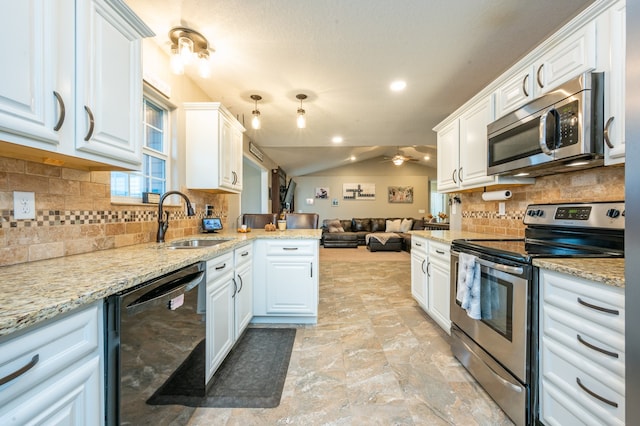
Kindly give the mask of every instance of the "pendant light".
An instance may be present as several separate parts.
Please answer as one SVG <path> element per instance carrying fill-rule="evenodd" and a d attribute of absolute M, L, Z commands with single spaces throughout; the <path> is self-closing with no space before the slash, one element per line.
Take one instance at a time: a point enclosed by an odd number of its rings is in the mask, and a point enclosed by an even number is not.
<path fill-rule="evenodd" d="M 263 98 L 259 95 L 255 95 L 255 94 L 250 96 L 251 99 L 255 101 L 255 108 L 252 112 L 252 118 L 251 122 L 253 130 L 254 129 L 260 129 L 261 125 L 260 116 L 260 111 L 259 111 L 257 106 L 257 102 Z"/>
<path fill-rule="evenodd" d="M 295 97 L 300 100 L 300 106 L 297 111 L 297 127 L 301 129 L 306 127 L 306 124 L 305 111 L 302 107 L 302 101 L 307 98 L 307 95 L 303 94 L 299 94 Z"/>

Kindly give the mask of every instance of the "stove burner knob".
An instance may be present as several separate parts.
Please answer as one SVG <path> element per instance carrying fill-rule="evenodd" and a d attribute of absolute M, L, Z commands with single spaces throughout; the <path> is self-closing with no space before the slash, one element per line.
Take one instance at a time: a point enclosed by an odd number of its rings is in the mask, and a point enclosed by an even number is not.
<path fill-rule="evenodd" d="M 536 211 L 536 216 L 541 217 L 544 215 L 544 211 L 540 209 L 539 209 L 537 210 Z"/>
<path fill-rule="evenodd" d="M 616 218 L 620 216 L 620 211 L 617 209 L 610 209 L 606 211 L 606 216 L 612 218 Z"/>

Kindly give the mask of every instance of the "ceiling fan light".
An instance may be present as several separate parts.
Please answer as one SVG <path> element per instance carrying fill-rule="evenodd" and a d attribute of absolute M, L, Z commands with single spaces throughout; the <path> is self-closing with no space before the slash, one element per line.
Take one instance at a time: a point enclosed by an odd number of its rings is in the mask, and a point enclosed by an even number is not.
<path fill-rule="evenodd" d="M 392 159 L 393 164 L 397 166 L 398 166 L 402 165 L 404 161 L 403 159 L 399 157 L 396 157 Z"/>

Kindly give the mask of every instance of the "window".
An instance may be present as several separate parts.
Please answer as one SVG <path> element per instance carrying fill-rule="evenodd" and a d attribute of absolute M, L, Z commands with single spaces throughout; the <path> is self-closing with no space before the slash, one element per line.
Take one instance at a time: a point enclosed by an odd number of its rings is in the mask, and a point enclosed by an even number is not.
<path fill-rule="evenodd" d="M 161 194 L 167 191 L 170 186 L 168 180 L 170 144 L 170 132 L 169 126 L 170 111 L 169 107 L 145 92 L 143 103 L 143 137 L 144 141 L 143 150 L 142 170 L 138 172 L 111 172 L 111 193 L 112 201 L 129 202 L 142 202 L 142 192 L 151 192 Z"/>

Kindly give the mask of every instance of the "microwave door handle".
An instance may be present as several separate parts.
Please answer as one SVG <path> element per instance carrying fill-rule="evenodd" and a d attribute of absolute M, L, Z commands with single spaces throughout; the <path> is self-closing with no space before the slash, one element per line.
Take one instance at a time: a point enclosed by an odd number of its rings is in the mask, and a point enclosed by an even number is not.
<path fill-rule="evenodd" d="M 539 145 L 543 153 L 547 155 L 552 156 L 553 154 L 552 150 L 548 147 L 546 138 L 547 132 L 547 120 L 548 116 L 552 113 L 553 109 L 551 108 L 542 113 L 540 117 L 539 130 Z"/>

